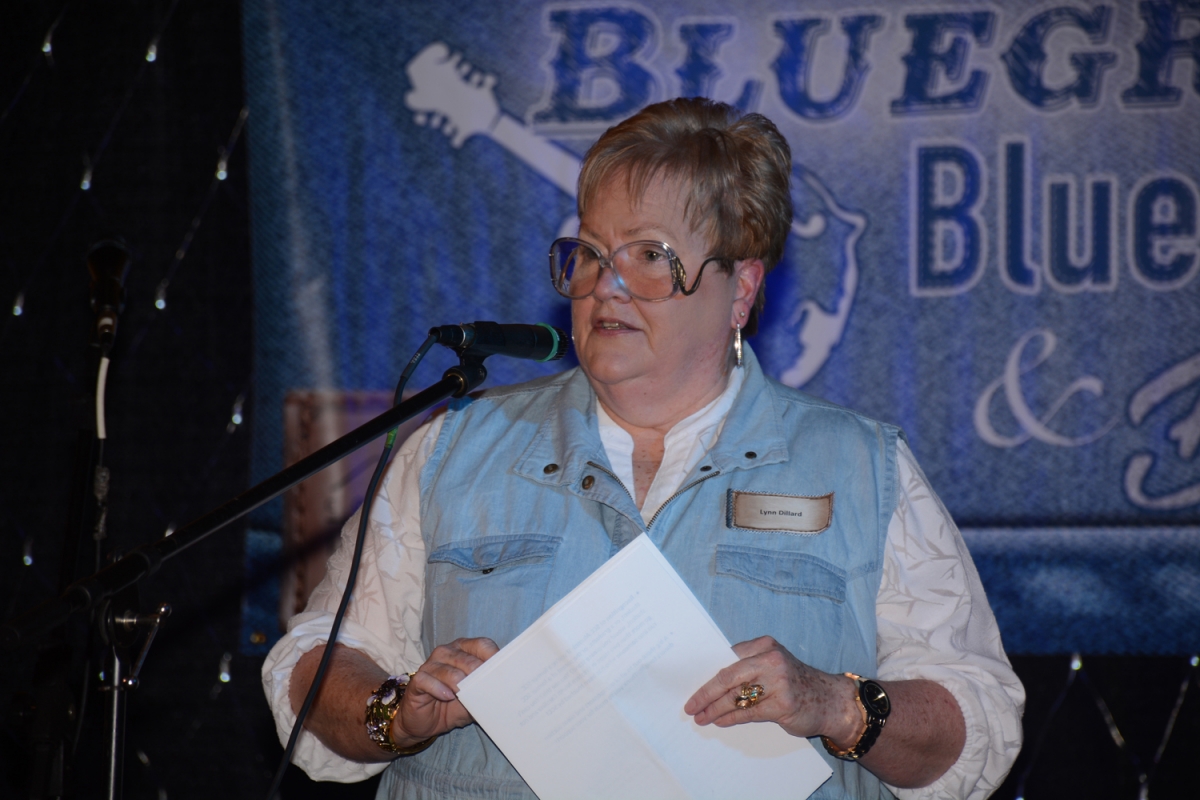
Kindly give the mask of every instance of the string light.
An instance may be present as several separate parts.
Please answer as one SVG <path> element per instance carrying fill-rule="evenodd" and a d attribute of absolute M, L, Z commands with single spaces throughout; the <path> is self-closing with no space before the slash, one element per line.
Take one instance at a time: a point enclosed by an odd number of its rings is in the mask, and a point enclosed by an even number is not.
<path fill-rule="evenodd" d="M 227 433 L 232 434 L 243 421 L 243 408 L 245 397 L 244 393 L 240 393 L 237 397 L 233 405 L 230 422 L 226 426 Z"/>
<path fill-rule="evenodd" d="M 85 157 L 86 168 L 79 184 L 80 190 L 85 193 L 92 188 L 93 170 L 101 161 L 124 113 L 141 81 L 141 76 L 147 64 L 157 60 L 157 46 L 172 19 L 180 0 L 173 0 L 145 53 L 145 58 L 129 86 L 107 129 L 90 160 Z M 40 271 L 57 242 L 79 199 L 79 194 L 74 194 L 60 222 L 35 265 L 25 280 L 26 287 Z M 43 40 L 42 51 L 52 64 L 52 36 L 70 4 L 65 5 Z M 0 123 L 4 120 L 15 103 L 16 99 L 0 118 Z M 30 82 L 31 72 L 22 88 Z"/>
<path fill-rule="evenodd" d="M 32 551 L 33 549 L 33 539 L 26 539 L 24 543 L 22 562 L 25 566 L 32 566 L 34 562 Z"/>
<path fill-rule="evenodd" d="M 47 31 L 43 40 L 41 47 L 41 51 L 49 64 L 53 65 L 53 36 L 58 26 L 61 22 L 67 10 L 67 6 L 65 3 L 58 15 Z"/>
<path fill-rule="evenodd" d="M 228 161 L 238 142 L 248 114 L 248 107 L 243 107 L 240 111 L 226 145 L 219 149 L 217 165 L 207 193 L 197 213 L 193 219 L 167 270 L 166 275 L 158 285 L 155 295 L 155 307 L 161 310 L 165 309 L 167 291 L 173 278 L 186 256 L 205 215 L 221 183 L 228 178 Z"/>
<path fill-rule="evenodd" d="M 220 660 L 218 678 L 221 683 L 229 683 L 231 680 L 231 666 L 232 656 L 230 652 L 225 652 Z"/>
<path fill-rule="evenodd" d="M 1079 671 L 1082 667 L 1082 661 L 1081 657 L 1079 653 L 1074 653 L 1070 663 L 1070 667 L 1072 671 Z"/>
<path fill-rule="evenodd" d="M 176 526 L 174 522 L 169 522 L 163 534 L 163 538 L 166 538 L 170 536 L 175 532 Z"/>
<path fill-rule="evenodd" d="M 19 291 L 13 302 L 12 311 L 13 316 L 20 316 L 24 313 L 25 295 L 23 291 Z"/>

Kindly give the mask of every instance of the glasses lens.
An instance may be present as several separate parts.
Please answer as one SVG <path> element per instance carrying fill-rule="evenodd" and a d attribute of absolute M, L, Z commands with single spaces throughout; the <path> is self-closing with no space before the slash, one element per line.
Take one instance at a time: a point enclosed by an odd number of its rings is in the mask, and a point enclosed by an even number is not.
<path fill-rule="evenodd" d="M 617 271 L 624 281 L 630 293 L 636 297 L 647 300 L 656 300 L 668 298 L 674 293 L 674 282 L 672 272 L 673 253 L 661 243 L 642 241 L 624 245 L 613 254 L 612 260 Z"/>
<path fill-rule="evenodd" d="M 585 297 L 593 291 L 600 266 L 600 254 L 588 245 L 574 239 L 561 239 L 553 242 L 550 253 L 550 259 L 553 283 L 557 291 L 566 297 L 574 299 Z"/>

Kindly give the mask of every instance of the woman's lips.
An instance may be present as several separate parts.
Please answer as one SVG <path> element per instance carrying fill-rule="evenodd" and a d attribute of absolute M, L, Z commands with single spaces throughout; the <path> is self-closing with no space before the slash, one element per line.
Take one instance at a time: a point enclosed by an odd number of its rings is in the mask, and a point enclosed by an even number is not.
<path fill-rule="evenodd" d="M 606 333 L 630 332 L 638 330 L 619 320 L 605 319 L 600 319 L 593 322 L 593 327 L 597 332 Z"/>

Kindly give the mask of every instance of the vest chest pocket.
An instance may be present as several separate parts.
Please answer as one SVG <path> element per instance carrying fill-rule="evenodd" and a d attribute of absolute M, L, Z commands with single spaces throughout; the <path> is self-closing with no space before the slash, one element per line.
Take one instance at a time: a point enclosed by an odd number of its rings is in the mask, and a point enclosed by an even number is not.
<path fill-rule="evenodd" d="M 449 543 L 436 547 L 427 558 L 427 601 L 432 627 L 433 646 L 461 637 L 487 636 L 503 646 L 539 617 L 544 609 L 546 592 L 561 537 L 538 534 L 512 534 L 476 538 Z"/>
<path fill-rule="evenodd" d="M 711 614 L 718 625 L 734 643 L 765 635 L 771 635 L 800 660 L 819 669 L 831 669 L 840 652 L 846 596 L 846 573 L 829 562 L 807 554 L 731 545 L 717 545 Z"/>

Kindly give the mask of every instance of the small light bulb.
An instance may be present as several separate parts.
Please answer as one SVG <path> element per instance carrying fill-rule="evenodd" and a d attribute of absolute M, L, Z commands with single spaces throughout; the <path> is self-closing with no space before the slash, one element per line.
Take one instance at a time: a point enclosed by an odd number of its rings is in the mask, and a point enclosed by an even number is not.
<path fill-rule="evenodd" d="M 89 165 L 85 171 L 80 183 L 80 188 L 84 191 L 88 191 L 91 187 L 92 173 L 92 169 Z"/>
<path fill-rule="evenodd" d="M 231 422 L 235 425 L 240 425 L 243 421 L 243 409 L 245 397 L 244 394 L 239 394 L 237 397 L 233 406 L 231 417 Z"/>
<path fill-rule="evenodd" d="M 25 297 L 23 292 L 19 292 L 14 301 L 12 308 L 12 314 L 15 316 L 21 316 L 23 312 Z"/>
<path fill-rule="evenodd" d="M 165 309 L 166 305 L 166 291 L 168 286 L 168 282 L 165 278 L 157 287 L 155 293 L 154 306 L 159 310 Z"/>
<path fill-rule="evenodd" d="M 48 55 L 52 53 L 52 45 L 51 41 L 48 36 L 44 41 L 41 49 L 43 53 Z"/>
<path fill-rule="evenodd" d="M 24 543 L 22 561 L 25 566 L 31 566 L 34 561 L 32 553 L 33 545 L 33 539 L 26 539 Z"/>
<path fill-rule="evenodd" d="M 175 523 L 171 521 L 167 526 L 164 532 L 163 537 L 165 538 L 171 536 L 175 532 L 176 528 Z"/>
<path fill-rule="evenodd" d="M 1082 660 L 1080 655 L 1077 653 L 1073 655 L 1070 664 L 1071 670 L 1075 671 L 1079 671 L 1082 667 Z"/>
<path fill-rule="evenodd" d="M 225 652 L 220 661 L 218 678 L 221 683 L 229 683 L 231 679 L 231 674 L 230 670 L 232 657 L 231 653 Z"/>
<path fill-rule="evenodd" d="M 156 43 L 151 43 L 148 48 L 145 57 L 145 61 L 152 63 L 156 61 L 157 55 L 157 48 Z"/>
<path fill-rule="evenodd" d="M 1197 667 L 1200 663 L 1200 655 L 1193 655 L 1189 662 L 1191 667 Z"/>

